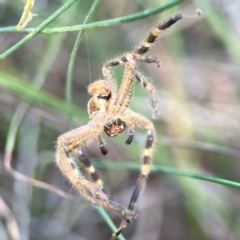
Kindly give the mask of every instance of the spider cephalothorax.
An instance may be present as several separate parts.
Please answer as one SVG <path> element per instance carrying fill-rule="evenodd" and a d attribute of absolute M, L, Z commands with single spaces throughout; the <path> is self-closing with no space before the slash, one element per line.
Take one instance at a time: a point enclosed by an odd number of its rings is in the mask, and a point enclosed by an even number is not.
<path fill-rule="evenodd" d="M 123 219 L 118 231 L 114 234 L 113 239 L 125 228 L 132 218 L 136 218 L 137 214 L 133 212 L 135 204 L 146 183 L 150 170 L 155 132 L 152 122 L 143 116 L 131 110 L 128 106 L 132 96 L 134 82 L 137 81 L 150 93 L 151 104 L 155 114 L 158 114 L 158 104 L 156 90 L 150 81 L 141 73 L 136 68 L 136 64 L 138 60 L 148 63 L 156 63 L 159 67 L 160 63 L 157 58 L 145 55 L 161 31 L 168 28 L 179 20 L 184 16 L 179 14 L 174 16 L 163 23 L 159 24 L 154 28 L 143 42 L 134 50 L 125 54 L 120 57 L 106 63 L 102 69 L 104 80 L 99 80 L 91 84 L 88 88 L 88 93 L 93 97 L 89 100 L 88 107 L 88 112 L 91 119 L 88 124 L 79 128 L 73 130 L 62 135 L 58 138 L 57 145 L 56 159 L 57 165 L 73 186 L 83 197 L 97 206 L 100 205 L 119 213 Z M 142 157 L 142 164 L 140 168 L 140 175 L 132 194 L 128 209 L 116 202 L 104 188 L 103 183 L 99 177 L 90 161 L 83 152 L 82 148 L 93 139 L 97 137 L 101 151 L 105 156 L 108 152 L 104 144 L 102 137 L 103 131 L 110 137 L 115 136 L 128 128 L 129 136 L 125 144 L 130 144 L 133 139 L 135 125 L 147 130 L 147 138 L 143 156 Z M 124 75 L 119 89 L 110 69 L 120 64 L 125 66 L 124 71 Z M 78 157 L 85 167 L 93 181 L 86 180 L 80 171 L 72 158 L 72 154 Z"/>

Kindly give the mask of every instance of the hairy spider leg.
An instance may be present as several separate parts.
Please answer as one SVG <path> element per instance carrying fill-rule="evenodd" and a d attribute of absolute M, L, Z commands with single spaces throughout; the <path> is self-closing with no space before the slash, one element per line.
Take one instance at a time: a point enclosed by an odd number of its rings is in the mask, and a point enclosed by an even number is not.
<path fill-rule="evenodd" d="M 108 62 L 103 66 L 102 71 L 106 81 L 112 85 L 116 85 L 116 84 L 111 71 L 112 68 L 121 64 L 126 64 L 130 61 L 138 60 L 143 61 L 147 63 L 155 63 L 160 67 L 160 61 L 156 57 L 148 56 L 143 55 L 149 50 L 156 39 L 161 33 L 163 31 L 170 27 L 178 21 L 182 19 L 185 16 L 182 14 L 177 14 L 164 22 L 159 24 L 151 30 L 149 34 L 143 42 L 137 47 L 133 51 L 123 55 Z M 151 83 L 148 80 L 145 86 L 146 80 L 144 76 L 144 81 L 140 81 L 146 89 L 146 90 L 150 92 L 152 106 L 156 115 L 158 111 L 158 105 L 155 97 L 156 95 L 154 90 L 155 90 Z M 119 101 L 119 97 L 124 96 L 124 91 L 129 91 L 126 87 L 127 86 L 132 88 L 133 80 L 130 76 L 129 81 L 126 85 L 122 83 L 121 85 L 124 90 L 121 92 L 121 87 L 118 96 L 116 95 L 110 99 L 111 103 L 109 105 L 109 109 L 112 109 L 112 106 L 115 105 L 117 99 L 121 106 L 121 102 L 123 98 Z M 143 75 L 140 73 L 135 71 L 135 77 L 139 80 Z M 126 65 L 124 76 L 129 71 Z M 128 98 L 131 98 L 132 91 L 129 92 Z M 128 100 L 127 98 L 125 102 L 127 104 Z M 135 70 L 135 67 L 131 69 Z M 115 107 L 114 111 L 117 111 Z"/>
<path fill-rule="evenodd" d="M 143 128 L 147 130 L 147 138 L 145 147 L 143 152 L 142 163 L 140 171 L 140 174 L 138 179 L 131 197 L 128 209 L 132 211 L 134 211 L 133 210 L 138 199 L 146 184 L 150 171 L 152 161 L 153 147 L 155 131 L 154 127 L 151 121 L 150 121 L 144 117 L 139 114 L 134 112 L 129 109 L 128 109 L 124 112 L 122 120 L 123 119 L 127 124 L 134 123 L 138 126 Z M 114 240 L 130 222 L 131 218 L 126 220 L 122 221 L 118 229 L 112 236 L 111 240 Z"/>
<path fill-rule="evenodd" d="M 113 113 L 116 114 L 121 114 L 128 106 L 132 97 L 133 89 L 134 77 L 132 73 L 136 66 L 136 61 L 132 58 L 132 54 L 130 53 L 128 54 L 126 54 L 128 61 L 125 65 L 125 69 L 123 79 L 120 86 L 117 97 L 117 101 L 114 107 L 114 109 Z"/>
<path fill-rule="evenodd" d="M 131 53 L 128 53 L 129 57 L 128 62 L 126 62 L 124 73 L 123 80 L 117 94 L 116 95 L 112 95 L 108 102 L 108 105 L 107 110 L 108 114 L 121 114 L 125 109 L 128 105 L 130 101 L 132 96 L 133 84 L 133 80 L 134 76 L 133 76 L 131 71 L 135 68 L 136 64 L 134 60 L 132 58 Z M 112 74 L 111 69 L 113 67 L 120 64 L 118 59 L 111 61 L 104 65 L 102 69 L 103 74 L 105 78 L 105 79 L 110 85 L 112 81 L 115 81 Z"/>
<path fill-rule="evenodd" d="M 97 172 L 97 171 L 89 159 L 83 152 L 84 151 L 80 150 L 78 152 L 78 158 L 82 163 L 87 171 L 92 180 L 103 192 L 108 198 L 109 200 L 114 201 L 115 201 L 115 199 L 111 193 L 103 186 L 103 182 L 100 178 L 98 173 Z"/>
<path fill-rule="evenodd" d="M 125 63 L 125 68 L 123 80 L 122 84 L 121 84 L 117 98 L 108 105 L 108 109 L 112 109 L 113 113 L 120 113 L 124 111 L 128 106 L 132 96 L 133 89 L 134 79 L 137 79 L 148 92 L 149 92 L 151 100 L 151 104 L 154 110 L 154 114 L 157 115 L 158 111 L 158 104 L 156 91 L 152 83 L 145 77 L 139 72 L 135 69 L 136 67 L 136 58 L 134 53 L 128 53 L 123 57 L 116 59 L 112 60 L 105 65 L 106 70 L 108 67 L 109 73 L 111 68 L 117 64 Z"/>
<path fill-rule="evenodd" d="M 154 113 L 156 117 L 158 114 L 159 108 L 157 94 L 156 90 L 152 83 L 142 74 L 138 71 L 134 70 L 132 72 L 135 77 L 143 86 L 149 93 L 150 97 L 151 105 L 154 110 Z"/>
<path fill-rule="evenodd" d="M 76 190 L 87 200 L 91 202 L 96 206 L 102 206 L 112 210 L 119 213 L 125 219 L 132 218 L 136 218 L 137 214 L 127 209 L 121 205 L 113 201 L 111 201 L 98 185 L 84 178 L 82 174 L 78 168 L 71 155 L 73 154 L 77 157 L 80 149 L 95 137 L 99 135 L 103 131 L 103 127 L 97 124 L 98 121 L 103 120 L 101 115 L 99 119 L 97 116 L 95 121 L 93 120 L 88 123 L 88 125 L 75 129 L 62 135 L 58 138 L 57 145 L 56 158 L 56 162 L 59 168 L 66 177 L 71 183 Z M 100 183 L 100 181 L 97 182 Z"/>
<path fill-rule="evenodd" d="M 151 63 L 153 62 L 157 63 L 158 66 L 160 66 L 160 63 L 158 59 L 154 57 L 148 56 L 143 56 L 151 47 L 154 42 L 156 39 L 161 33 L 163 31 L 169 28 L 178 21 L 185 17 L 184 16 L 183 14 L 177 14 L 171 17 L 167 20 L 162 23 L 160 23 L 151 30 L 149 34 L 143 42 L 138 46 L 137 46 L 133 52 L 136 59 L 143 61 L 147 63 Z"/>

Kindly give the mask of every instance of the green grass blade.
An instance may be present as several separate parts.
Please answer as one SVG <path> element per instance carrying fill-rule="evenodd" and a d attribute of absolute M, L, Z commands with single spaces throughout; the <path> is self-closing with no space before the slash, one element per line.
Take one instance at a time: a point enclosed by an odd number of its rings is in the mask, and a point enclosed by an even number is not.
<path fill-rule="evenodd" d="M 20 47 L 26 43 L 34 37 L 44 28 L 55 19 L 70 7 L 78 1 L 79 0 L 70 0 L 66 3 L 54 13 L 51 16 L 45 20 L 36 28 L 29 34 L 21 40 L 16 44 L 0 55 L 0 60 L 2 60 L 4 59 L 19 48 Z M 15 28 L 16 30 L 16 27 Z"/>
<path fill-rule="evenodd" d="M 115 232 L 117 231 L 117 227 L 115 225 L 112 221 L 108 214 L 106 212 L 101 206 L 100 208 L 99 206 L 98 211 L 101 216 L 105 221 L 112 231 Z M 122 235 L 121 233 L 118 237 L 119 240 L 125 240 L 125 239 Z"/>
<path fill-rule="evenodd" d="M 155 14 L 157 14 L 177 5 L 184 1 L 182 0 L 176 0 L 168 3 L 167 4 L 156 7 L 155 8 L 147 9 L 141 12 L 127 16 L 112 19 L 86 24 L 77 25 L 68 27 L 50 28 L 46 28 L 39 32 L 42 33 L 46 33 L 50 34 L 55 33 L 60 33 L 64 32 L 77 31 L 84 29 L 89 29 L 101 27 L 106 27 L 130 22 L 135 21 L 146 18 Z M 0 33 L 5 33 L 16 32 L 14 28 L 15 27 L 3 27 L 5 28 L 0 28 Z M 19 31 L 17 32 L 26 33 L 30 33 L 36 29 L 34 28 L 27 28 Z"/>
<path fill-rule="evenodd" d="M 60 113 L 64 115 L 68 115 L 69 111 L 68 106 L 66 102 L 43 90 L 39 91 L 39 89 L 35 86 L 25 81 L 21 80 L 14 76 L 0 71 L 0 86 L 12 92 L 16 95 L 21 99 L 28 102 L 28 101 L 32 101 L 44 106 L 47 107 L 53 111 Z M 84 121 L 87 121 L 86 113 L 79 108 L 71 105 L 73 116 Z"/>
<path fill-rule="evenodd" d="M 184 177 L 197 179 L 220 184 L 235 188 L 240 188 L 240 183 L 224 179 L 209 176 L 198 173 L 195 173 L 182 170 L 169 167 L 165 167 L 153 165 L 151 169 L 152 172 L 168 174 L 171 175 Z M 126 163 L 110 161 L 106 161 L 102 162 L 98 161 L 94 161 L 94 165 L 95 165 L 100 168 L 118 169 L 139 171 L 139 165 L 134 163 Z"/>

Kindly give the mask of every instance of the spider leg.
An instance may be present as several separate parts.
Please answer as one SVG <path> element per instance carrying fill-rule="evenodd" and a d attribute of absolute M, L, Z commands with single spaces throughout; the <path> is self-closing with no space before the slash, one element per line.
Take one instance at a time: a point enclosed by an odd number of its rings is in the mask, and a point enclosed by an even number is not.
<path fill-rule="evenodd" d="M 96 206 L 102 206 L 117 212 L 122 215 L 123 219 L 134 218 L 138 216 L 133 212 L 125 208 L 119 204 L 115 202 L 110 200 L 106 194 L 102 189 L 102 185 L 101 181 L 95 173 L 95 169 L 87 159 L 88 158 L 83 159 L 83 154 L 81 150 L 79 151 L 84 145 L 98 135 L 103 131 L 102 127 L 96 126 L 96 122 L 92 121 L 87 125 L 73 130 L 60 136 L 57 142 L 56 161 L 57 165 L 76 190 L 87 200 L 91 202 Z M 72 154 L 77 156 L 81 156 L 80 160 L 84 163 L 91 176 L 97 184 L 85 179 L 72 158 Z"/>
<path fill-rule="evenodd" d="M 133 122 L 137 125 L 147 130 L 147 138 L 145 148 L 143 154 L 142 161 L 142 165 L 140 171 L 140 175 L 138 179 L 131 197 L 128 209 L 132 211 L 133 210 L 138 199 L 146 184 L 148 176 L 150 172 L 150 170 L 152 159 L 153 148 L 154 138 L 155 132 L 153 124 L 147 119 L 139 114 L 136 113 L 128 109 L 127 110 L 124 114 L 124 117 L 121 119 L 124 121 L 128 124 Z M 122 221 L 118 229 L 112 236 L 111 240 L 114 240 L 130 222 L 131 218 L 126 220 Z"/>
<path fill-rule="evenodd" d="M 156 117 L 158 114 L 158 105 L 157 94 L 155 88 L 151 82 L 142 74 L 139 71 L 135 70 L 136 66 L 136 62 L 134 53 L 129 53 L 125 55 L 127 60 L 125 67 L 124 75 L 122 84 L 121 85 L 116 99 L 113 103 L 108 106 L 108 110 L 109 112 L 111 108 L 111 113 L 113 114 L 117 114 L 121 113 L 127 108 L 132 97 L 134 79 L 136 78 L 145 88 L 149 93 L 151 98 L 151 104 L 154 110 L 154 113 Z M 145 57 L 146 56 L 136 55 L 141 57 Z M 113 62 L 117 62 L 116 58 Z M 152 57 L 146 57 L 149 59 Z"/>
<path fill-rule="evenodd" d="M 102 71 L 104 78 L 110 85 L 112 95 L 111 98 L 115 100 L 117 96 L 117 86 L 116 81 L 113 76 L 111 69 L 113 67 L 119 64 L 120 64 L 120 62 L 116 60 L 116 61 L 114 60 L 112 61 L 111 61 L 107 63 L 102 67 Z"/>
<path fill-rule="evenodd" d="M 134 58 L 133 57 L 132 53 L 127 53 L 129 54 L 126 54 L 127 61 L 125 65 L 125 69 L 123 79 L 120 87 L 118 93 L 117 98 L 117 102 L 115 108 L 117 111 L 115 110 L 116 113 L 121 114 L 127 108 L 132 97 L 134 80 L 134 76 L 132 72 L 136 67 L 136 62 Z"/>
<path fill-rule="evenodd" d="M 142 160 L 142 166 L 140 172 L 140 176 L 137 182 L 130 201 L 129 205 L 129 209 L 133 210 L 136 203 L 139 197 L 141 191 L 143 190 L 147 180 L 147 178 L 150 172 L 151 162 L 153 148 L 154 134 L 154 130 L 152 129 L 150 130 L 148 130 L 146 143 Z"/>
<path fill-rule="evenodd" d="M 143 61 L 141 62 L 152 63 L 156 63 L 157 67 L 160 67 L 161 66 L 161 62 L 160 61 L 157 57 L 149 56 L 143 56 L 139 54 L 134 54 L 135 59 L 138 60 Z"/>
<path fill-rule="evenodd" d="M 149 92 L 151 97 L 151 103 L 156 116 L 158 112 L 158 104 L 156 91 L 153 85 L 139 72 L 135 70 L 136 60 L 140 60 L 149 63 L 155 62 L 160 67 L 160 62 L 157 58 L 149 56 L 143 56 L 150 48 L 156 39 L 160 34 L 160 33 L 168 28 L 184 17 L 185 16 L 181 14 L 177 14 L 167 20 L 163 23 L 159 23 L 156 27 L 152 29 L 147 37 L 135 50 L 109 62 L 104 67 L 109 68 L 116 66 L 120 64 L 126 63 L 124 78 L 124 80 L 120 87 L 118 96 L 117 97 L 117 103 L 122 106 L 126 106 L 127 107 L 132 96 L 133 79 L 129 71 L 132 70 L 132 73 L 138 81 L 140 81 L 143 85 Z M 120 107 L 121 111 L 126 110 Z"/>
<path fill-rule="evenodd" d="M 178 21 L 185 17 L 184 16 L 183 14 L 177 14 L 173 16 L 169 18 L 169 19 L 162 23 L 160 23 L 151 30 L 149 34 L 143 42 L 133 51 L 134 55 L 136 58 L 137 59 L 148 62 L 148 63 L 155 62 L 159 65 L 159 61 L 155 58 L 150 57 L 142 58 L 141 56 L 145 54 L 150 48 L 156 39 L 161 33 L 163 31 L 169 28 Z"/>
<path fill-rule="evenodd" d="M 158 114 L 159 109 L 157 95 L 156 90 L 152 83 L 142 74 L 139 72 L 135 70 L 132 71 L 132 72 L 135 77 L 143 86 L 149 93 L 150 94 L 151 104 L 154 110 L 154 113 L 156 117 Z"/>
<path fill-rule="evenodd" d="M 104 65 L 102 69 L 105 80 L 113 86 L 115 86 L 114 89 L 117 90 L 116 83 L 111 72 L 111 68 L 121 64 L 125 64 L 125 71 L 122 84 L 117 95 L 117 91 L 115 91 L 109 102 L 108 108 L 108 112 L 114 114 L 118 114 L 123 112 L 128 106 L 132 96 L 133 86 L 133 75 L 144 85 L 146 85 L 146 89 L 150 92 L 152 103 L 155 113 L 157 116 L 158 108 L 158 104 L 156 98 L 156 91 L 152 85 L 140 72 L 134 71 L 136 66 L 136 60 L 143 61 L 147 63 L 156 63 L 159 68 L 160 62 L 157 58 L 149 56 L 143 56 L 150 48 L 160 33 L 170 27 L 178 21 L 182 19 L 184 15 L 178 13 L 164 22 L 159 24 L 151 30 L 149 34 L 143 42 L 134 50 L 108 62 Z"/>
<path fill-rule="evenodd" d="M 120 87 L 118 92 L 114 93 L 109 100 L 108 109 L 107 107 L 108 114 L 120 114 L 127 108 L 132 97 L 133 85 L 134 81 L 134 77 L 132 73 L 132 70 L 134 70 L 136 66 L 136 62 L 132 54 L 133 53 L 127 53 L 126 56 L 114 59 L 115 60 L 110 61 L 103 66 L 103 74 L 104 76 L 106 81 L 109 82 L 115 81 L 112 75 L 111 68 L 116 66 L 120 64 L 126 63 L 124 73 L 123 80 Z"/>
<path fill-rule="evenodd" d="M 87 156 L 80 150 L 79 149 L 77 157 L 80 161 L 81 162 L 82 162 L 84 166 L 94 183 L 98 186 L 108 198 L 109 200 L 114 201 L 115 201 L 115 199 L 113 195 L 106 189 L 103 186 L 103 182 L 100 178 L 98 173 L 97 172 L 97 171 Z"/>

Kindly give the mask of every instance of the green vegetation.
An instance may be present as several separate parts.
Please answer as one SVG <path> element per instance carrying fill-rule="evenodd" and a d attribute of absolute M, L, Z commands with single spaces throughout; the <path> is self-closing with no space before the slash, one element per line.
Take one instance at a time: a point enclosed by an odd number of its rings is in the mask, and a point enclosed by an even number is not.
<path fill-rule="evenodd" d="M 139 217 L 127 227 L 118 239 L 166 239 L 170 240 L 187 239 L 201 240 L 220 239 L 240 239 L 239 214 L 240 178 L 238 173 L 240 156 L 239 141 L 240 130 L 239 111 L 239 81 L 240 47 L 237 29 L 239 17 L 235 12 L 238 6 L 212 0 L 168 1 L 121 1 L 99 0 L 40 1 L 36 0 L 32 12 L 39 14 L 29 24 L 27 28 L 17 31 L 16 27 L 25 5 L 20 1 L 1 1 L 0 6 L 0 132 L 1 136 L 0 149 L 2 158 L 0 172 L 0 202 L 2 206 L 0 239 L 72 239 L 109 239 L 120 222 L 119 217 L 102 209 L 95 209 L 81 198 L 75 199 L 78 195 L 64 179 L 55 166 L 54 145 L 58 136 L 71 129 L 86 124 L 89 120 L 86 109 L 89 97 L 85 88 L 95 80 L 101 78 L 101 69 L 103 62 L 129 50 L 140 41 L 154 24 L 178 12 L 191 16 L 198 7 L 204 14 L 200 17 L 187 17 L 162 34 L 149 54 L 158 57 L 162 63 L 160 68 L 150 64 L 139 64 L 139 68 L 147 73 L 159 90 L 160 114 L 159 118 L 153 120 L 157 133 L 154 156 L 154 163 L 147 187 L 136 208 Z M 106 157 L 101 155 L 96 141 L 84 149 L 99 170 L 106 186 L 114 195 L 120 203 L 127 206 L 137 176 L 146 132 L 138 130 L 131 146 L 123 144 L 127 137 L 124 133 L 113 139 L 105 137 L 109 153 Z M 133 110 L 151 119 L 151 109 L 146 92 L 141 87 L 136 86 L 131 106 Z M 119 84 L 122 76 L 122 68 L 118 67 L 115 74 Z"/>

